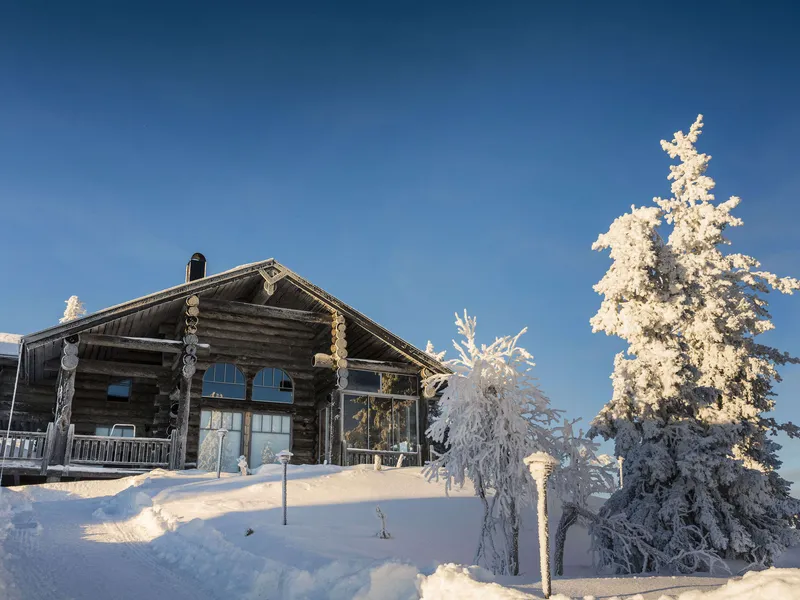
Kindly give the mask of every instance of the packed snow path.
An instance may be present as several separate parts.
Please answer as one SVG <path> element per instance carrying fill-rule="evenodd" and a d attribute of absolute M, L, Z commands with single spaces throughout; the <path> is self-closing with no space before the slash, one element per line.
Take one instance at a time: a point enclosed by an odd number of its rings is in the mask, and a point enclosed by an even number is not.
<path fill-rule="evenodd" d="M 98 522 L 93 514 L 103 504 L 103 498 L 76 498 L 64 501 L 61 494 L 42 494 L 42 499 L 31 502 L 30 506 L 14 512 L 5 542 L 4 568 L 8 572 L 6 596 L 9 600 L 82 600 L 87 598 L 130 600 L 146 598 L 169 598 L 173 600 L 205 600 L 213 597 L 205 593 L 202 582 L 158 559 L 148 544 L 139 539 L 128 529 L 114 521 Z"/>

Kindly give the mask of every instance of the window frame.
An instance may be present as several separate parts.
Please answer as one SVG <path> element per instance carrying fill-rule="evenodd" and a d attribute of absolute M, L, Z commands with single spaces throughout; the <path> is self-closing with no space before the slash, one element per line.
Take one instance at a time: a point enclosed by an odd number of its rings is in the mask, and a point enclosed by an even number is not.
<path fill-rule="evenodd" d="M 416 451 L 407 453 L 410 455 L 421 454 L 422 442 L 422 437 L 419 426 L 420 420 L 420 397 L 416 396 L 407 396 L 356 391 L 348 389 L 339 390 L 339 414 L 341 415 L 339 419 L 339 431 L 341 443 L 345 450 L 349 447 L 345 440 L 345 395 L 357 396 L 362 395 L 368 397 L 370 404 L 372 398 L 385 399 L 414 400 L 415 402 Z M 394 428 L 394 416 L 392 416 L 392 428 Z M 392 405 L 392 415 L 394 415 L 394 402 Z M 370 441 L 367 441 L 368 446 Z"/>
<path fill-rule="evenodd" d="M 255 403 L 271 403 L 285 405 L 294 405 L 295 401 L 295 382 L 291 375 L 284 369 L 278 367 L 264 366 L 257 371 L 250 384 L 251 392 L 251 401 Z M 291 392 L 291 400 L 287 402 L 278 400 L 263 400 L 255 398 L 255 391 L 256 387 L 271 390 L 276 390 L 283 393 Z M 257 384 L 256 380 L 265 370 L 271 370 L 273 375 L 273 385 L 267 385 Z M 291 390 L 281 389 L 280 384 L 274 385 L 276 371 L 282 373 L 285 378 L 287 378 L 291 385 Z M 262 375 L 262 381 L 264 380 Z"/>
<path fill-rule="evenodd" d="M 203 375 L 202 381 L 201 396 L 203 398 L 219 400 L 240 401 L 245 401 L 247 397 L 248 380 L 243 370 L 234 363 L 230 362 L 215 362 L 210 365 Z M 235 397 L 223 395 L 218 396 L 205 394 L 206 383 L 235 387 L 238 389 L 241 385 L 242 397 Z M 232 366 L 234 370 L 233 382 L 225 381 L 226 374 L 221 381 L 217 379 L 217 366 L 224 366 L 227 374 L 227 366 Z M 213 369 L 214 378 L 210 380 L 206 379 Z M 236 383 L 236 379 L 237 373 L 242 379 L 242 383 Z"/>

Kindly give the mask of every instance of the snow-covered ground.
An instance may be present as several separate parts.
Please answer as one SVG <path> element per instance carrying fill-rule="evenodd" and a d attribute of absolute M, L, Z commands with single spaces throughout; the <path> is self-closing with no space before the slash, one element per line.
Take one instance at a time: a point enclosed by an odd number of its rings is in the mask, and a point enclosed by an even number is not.
<path fill-rule="evenodd" d="M 470 489 L 458 490 L 445 497 L 443 484 L 427 482 L 417 468 L 373 470 L 365 467 L 289 466 L 289 525 L 282 526 L 280 467 L 269 465 L 250 478 L 231 475 L 219 479 L 198 471 L 175 472 L 159 471 L 119 480 L 66 483 L 3 489 L 0 504 L 10 505 L 10 514 L 0 506 L 0 519 L 9 526 L 0 529 L 0 596 L 11 600 L 84 599 L 88 598 L 198 600 L 223 598 L 294 599 L 511 599 L 540 597 L 536 517 L 526 512 L 521 540 L 522 576 L 497 579 L 472 564 L 481 510 Z M 751 574 L 716 590 L 727 581 L 727 576 L 597 578 L 592 571 L 586 532 L 575 527 L 567 543 L 566 577 L 554 579 L 554 598 L 608 598 L 638 594 L 644 599 L 668 596 L 688 600 L 757 599 L 782 600 L 800 598 L 800 569 L 777 569 Z M 376 505 L 385 513 L 390 540 L 380 539 Z M 800 557 L 788 556 L 783 566 L 800 566 Z M 551 530 L 560 515 L 553 504 Z"/>

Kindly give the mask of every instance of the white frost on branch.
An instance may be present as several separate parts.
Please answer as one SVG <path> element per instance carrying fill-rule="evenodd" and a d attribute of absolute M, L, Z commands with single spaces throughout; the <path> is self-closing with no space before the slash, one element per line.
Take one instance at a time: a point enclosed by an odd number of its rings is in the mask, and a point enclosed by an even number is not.
<path fill-rule="evenodd" d="M 495 573 L 517 574 L 519 569 L 518 543 L 521 507 L 532 502 L 531 478 L 522 460 L 534 451 L 556 452 L 559 446 L 549 427 L 559 418 L 559 412 L 550 407 L 550 401 L 539 388 L 530 373 L 533 356 L 517 344 L 524 330 L 517 335 L 498 338 L 490 345 L 477 345 L 475 338 L 476 319 L 469 317 L 465 311 L 463 319 L 456 314 L 456 325 L 464 341 L 454 343 L 458 357 L 446 363 L 454 373 L 433 375 L 424 384 L 442 391 L 439 413 L 426 433 L 432 440 L 444 444 L 445 452 L 425 468 L 430 479 L 445 477 L 447 490 L 471 480 L 483 506 L 483 519 L 475 563 L 486 565 Z"/>
<path fill-rule="evenodd" d="M 679 132 L 661 147 L 680 163 L 670 167 L 671 199 L 654 198 L 655 206 L 636 208 L 615 220 L 607 233 L 600 235 L 593 249 L 608 249 L 613 263 L 595 289 L 603 298 L 600 310 L 591 320 L 593 330 L 622 338 L 629 346 L 614 359 L 613 397 L 594 421 L 591 432 L 616 441 L 616 454 L 624 458 L 625 485 L 605 504 L 601 517 L 626 520 L 631 528 L 645 527 L 660 555 L 624 550 L 615 538 L 594 528 L 605 564 L 630 570 L 656 569 L 666 564 L 687 571 L 710 568 L 714 555 L 768 564 L 797 538 L 799 502 L 789 497 L 789 484 L 778 475 L 777 444 L 767 435 L 779 429 L 796 436 L 799 429 L 764 416 L 774 408 L 773 382 L 780 380 L 776 367 L 799 360 L 755 341 L 758 335 L 773 328 L 764 295 L 772 289 L 789 295 L 800 288 L 800 281 L 758 270 L 758 261 L 745 255 L 723 253 L 725 229 L 743 225 L 731 212 L 741 200 L 735 197 L 717 204 L 711 191 L 715 181 L 705 174 L 710 158 L 694 148 L 703 127 L 701 115 L 686 134 Z M 706 559 L 690 552 L 700 539 L 707 545 Z"/>
<path fill-rule="evenodd" d="M 65 302 L 67 306 L 62 317 L 59 321 L 59 323 L 66 323 L 80 318 L 88 314 L 83 304 L 80 300 L 77 295 L 73 295 Z"/>

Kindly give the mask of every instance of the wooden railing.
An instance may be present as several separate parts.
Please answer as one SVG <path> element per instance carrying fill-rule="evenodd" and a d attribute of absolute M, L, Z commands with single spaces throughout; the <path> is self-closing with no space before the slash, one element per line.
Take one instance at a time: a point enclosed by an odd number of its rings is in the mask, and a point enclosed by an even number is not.
<path fill-rule="evenodd" d="M 6 437 L 6 431 L 0 431 L 0 455 L 11 460 L 21 460 L 40 461 L 45 455 L 48 434 L 52 429 L 52 424 L 49 424 L 47 432 L 32 432 L 10 431 Z"/>
<path fill-rule="evenodd" d="M 383 466 L 395 466 L 401 455 L 404 456 L 403 466 L 419 466 L 419 452 L 410 452 L 379 450 L 370 450 L 351 448 L 345 448 L 345 466 L 364 464 L 373 464 L 375 455 L 380 455 Z"/>
<path fill-rule="evenodd" d="M 67 440 L 66 456 L 64 462 L 65 466 L 72 464 L 142 468 L 172 468 L 176 465 L 177 431 L 173 431 L 170 438 L 116 437 L 74 434 L 74 425 L 70 425 Z"/>

